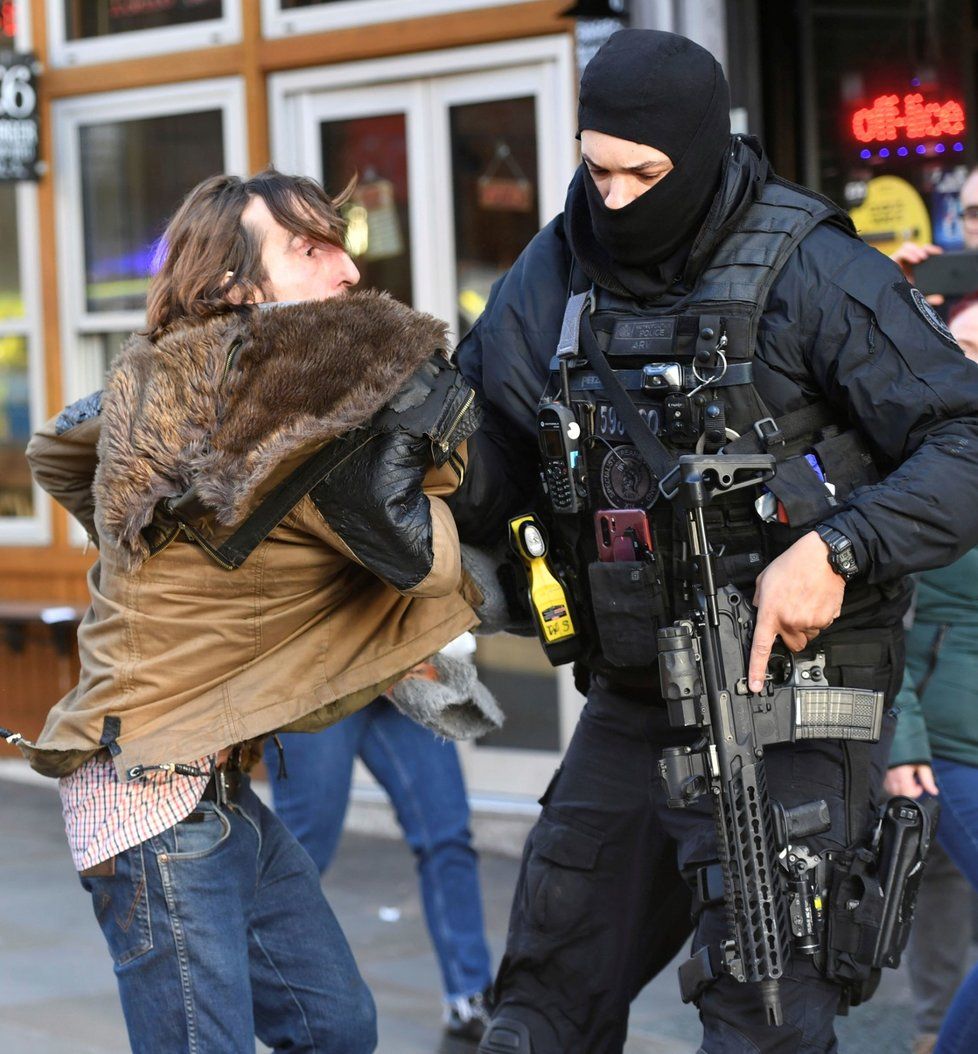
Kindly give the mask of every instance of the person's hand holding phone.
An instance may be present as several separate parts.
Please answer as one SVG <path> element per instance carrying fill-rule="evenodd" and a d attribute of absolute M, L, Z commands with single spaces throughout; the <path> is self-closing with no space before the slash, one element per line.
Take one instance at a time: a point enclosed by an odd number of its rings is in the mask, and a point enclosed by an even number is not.
<path fill-rule="evenodd" d="M 891 254 L 890 258 L 899 266 L 908 282 L 915 284 L 914 267 L 933 256 L 941 254 L 943 250 L 940 246 L 933 244 L 920 244 L 907 241 Z M 935 306 L 944 303 L 944 296 L 934 294 L 927 297 L 928 302 Z"/>

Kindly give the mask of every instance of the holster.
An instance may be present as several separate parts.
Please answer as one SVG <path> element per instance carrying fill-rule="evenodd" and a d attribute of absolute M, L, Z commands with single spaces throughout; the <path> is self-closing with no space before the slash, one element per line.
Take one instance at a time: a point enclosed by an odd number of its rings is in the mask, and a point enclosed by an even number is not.
<path fill-rule="evenodd" d="M 835 856 L 828 897 L 828 923 L 825 976 L 845 987 L 844 1007 L 858 1005 L 868 999 L 878 986 L 881 967 L 897 967 L 909 937 L 916 898 L 939 813 L 939 803 L 931 797 L 918 800 L 898 796 L 885 803 L 870 844 Z"/>

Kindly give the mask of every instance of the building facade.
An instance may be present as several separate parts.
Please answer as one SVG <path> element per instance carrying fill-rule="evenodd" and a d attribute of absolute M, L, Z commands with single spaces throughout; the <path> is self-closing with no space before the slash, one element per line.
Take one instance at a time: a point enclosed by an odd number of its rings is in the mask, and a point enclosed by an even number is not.
<path fill-rule="evenodd" d="M 414 306 L 448 320 L 460 337 L 481 312 L 490 287 L 538 228 L 560 210 L 577 159 L 574 118 L 581 25 L 566 15 L 568 0 L 143 0 L 6 0 L 0 4 L 0 46 L 36 54 L 42 173 L 37 182 L 0 183 L 0 623 L 0 722 L 31 734 L 71 677 L 63 631 L 51 632 L 52 661 L 35 654 L 45 633 L 25 624 L 57 620 L 50 609 L 86 604 L 85 575 L 94 558 L 79 530 L 32 485 L 22 452 L 33 427 L 99 385 L 106 367 L 129 332 L 142 326 L 146 285 L 159 235 L 177 202 L 199 179 L 222 170 L 245 175 L 268 165 L 312 175 L 336 192 L 357 172 L 359 187 L 349 206 L 350 244 L 367 287 L 384 288 Z M 955 244 L 954 190 L 975 155 L 970 130 L 974 87 L 974 5 L 966 0 L 868 0 L 850 4 L 805 0 L 634 0 L 579 5 L 641 26 L 685 32 L 723 60 L 732 85 L 734 128 L 762 136 L 778 169 L 862 212 L 869 235 L 885 250 L 885 234 Z M 571 734 L 581 703 L 567 668 L 552 672 L 535 641 L 501 636 L 480 641 L 479 667 L 510 715 L 505 730 L 462 751 L 475 798 L 524 803 L 539 795 Z"/>

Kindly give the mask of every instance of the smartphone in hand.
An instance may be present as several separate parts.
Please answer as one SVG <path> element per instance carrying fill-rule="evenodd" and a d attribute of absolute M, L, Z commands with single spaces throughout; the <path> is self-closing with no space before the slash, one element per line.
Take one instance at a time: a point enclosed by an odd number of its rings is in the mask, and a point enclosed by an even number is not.
<path fill-rule="evenodd" d="M 933 255 L 914 266 L 914 283 L 923 295 L 939 294 L 948 297 L 963 296 L 978 293 L 978 250 L 964 250 L 955 252 L 947 252 Z"/>

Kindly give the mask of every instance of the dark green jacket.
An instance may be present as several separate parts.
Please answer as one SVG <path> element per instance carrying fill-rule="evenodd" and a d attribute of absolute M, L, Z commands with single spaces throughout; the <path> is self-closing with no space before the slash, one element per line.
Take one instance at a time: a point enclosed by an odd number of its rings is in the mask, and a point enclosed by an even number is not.
<path fill-rule="evenodd" d="M 889 765 L 929 762 L 933 755 L 978 767 L 978 547 L 948 567 L 923 573 L 918 577 L 917 604 L 913 628 L 907 633 L 907 662 L 904 683 L 896 701 L 900 713 Z"/>

